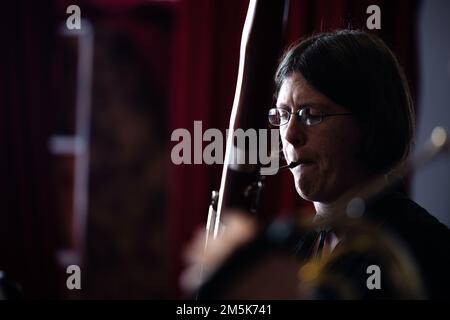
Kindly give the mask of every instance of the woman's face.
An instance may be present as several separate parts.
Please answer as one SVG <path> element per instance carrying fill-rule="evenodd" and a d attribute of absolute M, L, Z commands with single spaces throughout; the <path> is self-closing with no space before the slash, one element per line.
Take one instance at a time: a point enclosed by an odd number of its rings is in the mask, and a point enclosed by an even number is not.
<path fill-rule="evenodd" d="M 367 174 L 362 163 L 356 157 L 361 145 L 361 130 L 354 116 L 339 116 L 325 117 L 321 123 L 309 127 L 296 116 L 292 115 L 288 123 L 280 127 L 280 132 L 282 140 L 284 154 L 288 163 L 294 161 L 302 163 L 291 170 L 294 178 L 296 190 L 302 198 L 311 201 L 327 203 L 335 200 L 352 186 L 366 178 Z M 312 108 L 312 112 L 321 111 L 326 114 L 337 113 L 349 113 L 347 109 L 334 103 L 324 95 L 312 88 L 306 81 L 300 73 L 294 73 L 283 81 L 277 99 L 277 108 L 284 108 L 291 112 L 295 112 L 305 106 Z"/>

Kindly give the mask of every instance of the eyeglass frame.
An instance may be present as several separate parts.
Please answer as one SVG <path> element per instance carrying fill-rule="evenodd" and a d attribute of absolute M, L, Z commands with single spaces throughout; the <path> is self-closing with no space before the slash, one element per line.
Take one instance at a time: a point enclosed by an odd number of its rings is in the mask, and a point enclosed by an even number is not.
<path fill-rule="evenodd" d="M 321 115 L 316 115 L 313 117 L 320 117 L 319 121 L 313 124 L 308 124 L 308 119 L 304 118 L 307 116 L 303 116 L 302 117 L 301 112 L 312 108 L 309 106 L 305 106 L 294 112 L 291 112 L 283 108 L 270 108 L 268 112 L 268 118 L 271 110 L 280 110 L 289 114 L 289 116 L 286 122 L 282 124 L 276 125 L 278 124 L 272 124 L 270 121 L 270 117 L 269 119 L 269 123 L 274 126 L 279 127 L 283 126 L 289 123 L 293 114 L 296 114 L 301 121 L 307 126 L 313 126 L 322 123 L 324 119 L 328 117 L 335 116 L 353 115 L 353 113 L 332 113 L 328 114 L 323 112 L 324 111 L 319 111 Z"/>

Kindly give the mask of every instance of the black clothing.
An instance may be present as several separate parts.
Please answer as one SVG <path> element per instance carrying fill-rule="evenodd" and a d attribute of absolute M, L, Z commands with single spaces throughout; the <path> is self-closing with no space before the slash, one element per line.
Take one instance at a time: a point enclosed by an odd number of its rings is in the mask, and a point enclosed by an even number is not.
<path fill-rule="evenodd" d="M 383 231 L 392 236 L 401 244 L 401 248 L 407 250 L 421 277 L 424 291 L 424 298 L 439 299 L 450 299 L 450 230 L 416 203 L 399 192 L 386 195 L 369 207 L 362 218 L 374 225 L 377 230 Z M 382 255 L 369 250 L 361 254 L 355 253 L 336 260 L 330 268 L 330 273 L 339 272 L 352 282 L 361 299 L 390 299 L 398 297 L 398 292 L 395 292 L 396 282 L 403 279 L 403 275 L 396 274 L 393 265 L 383 260 Z M 367 288 L 366 280 L 371 275 L 366 272 L 368 266 L 373 264 L 380 266 L 382 283 L 381 290 L 371 290 Z M 353 240 L 345 240 L 349 237 L 344 235 L 343 240 L 335 247 L 333 254 Z M 328 298 L 326 294 L 322 294 L 322 298 Z"/>
<path fill-rule="evenodd" d="M 394 193 L 385 197 L 383 200 L 373 207 L 373 214 L 380 218 L 381 226 L 400 238 L 410 250 L 411 255 L 416 261 L 424 282 L 429 298 L 450 298 L 450 230 L 416 203 L 402 194 L 398 193 Z"/>

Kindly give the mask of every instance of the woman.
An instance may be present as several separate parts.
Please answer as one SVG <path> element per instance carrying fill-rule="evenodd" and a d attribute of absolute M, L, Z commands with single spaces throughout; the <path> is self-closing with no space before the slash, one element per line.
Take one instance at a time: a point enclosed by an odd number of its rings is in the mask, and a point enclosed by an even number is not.
<path fill-rule="evenodd" d="M 272 125 L 280 127 L 284 155 L 288 162 L 301 163 L 292 170 L 296 190 L 302 198 L 313 203 L 318 217 L 336 213 L 338 202 L 349 190 L 368 181 L 374 177 L 387 174 L 408 156 L 413 137 L 414 115 L 411 96 L 403 73 L 395 57 L 383 42 L 375 36 L 359 31 L 344 30 L 339 32 L 317 34 L 292 47 L 285 55 L 276 73 L 276 106 L 269 111 L 269 120 Z M 433 298 L 449 297 L 450 231 L 422 208 L 402 194 L 390 192 L 365 210 L 364 219 L 373 223 L 382 230 L 386 230 L 398 238 L 417 263 L 418 270 L 422 277 L 426 296 Z M 370 291 L 362 279 L 367 279 L 366 266 L 361 260 L 359 264 L 343 264 L 353 270 L 345 272 L 362 281 L 355 281 L 360 297 L 389 297 L 393 292 Z M 346 235 L 329 232 L 322 244 L 316 244 L 315 251 L 320 247 L 321 255 L 334 250 Z"/>

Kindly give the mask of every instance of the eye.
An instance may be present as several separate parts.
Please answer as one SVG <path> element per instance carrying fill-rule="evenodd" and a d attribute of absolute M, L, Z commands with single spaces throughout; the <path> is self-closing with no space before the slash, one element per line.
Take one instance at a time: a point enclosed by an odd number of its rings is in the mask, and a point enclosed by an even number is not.
<path fill-rule="evenodd" d="M 289 112 L 286 110 L 278 108 L 272 108 L 271 110 L 270 108 L 268 115 L 269 123 L 273 124 L 271 125 L 279 126 L 284 124 L 289 118 Z"/>
<path fill-rule="evenodd" d="M 313 125 L 321 122 L 322 118 L 322 112 L 318 109 L 309 107 L 305 107 L 301 109 L 300 114 L 304 122 L 308 125 Z"/>

